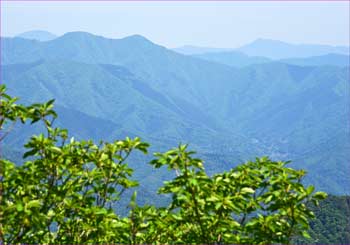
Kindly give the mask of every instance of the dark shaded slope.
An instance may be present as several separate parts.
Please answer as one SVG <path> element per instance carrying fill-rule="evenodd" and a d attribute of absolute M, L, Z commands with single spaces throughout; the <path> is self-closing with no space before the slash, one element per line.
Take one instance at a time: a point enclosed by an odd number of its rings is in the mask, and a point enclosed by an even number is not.
<path fill-rule="evenodd" d="M 311 221 L 310 224 L 311 228 L 309 232 L 311 236 L 311 239 L 300 238 L 296 238 L 293 243 L 300 244 L 350 244 L 350 196 L 334 196 L 330 195 L 327 199 L 320 202 L 320 206 L 316 207 L 313 205 L 309 205 L 315 214 L 316 219 Z"/>

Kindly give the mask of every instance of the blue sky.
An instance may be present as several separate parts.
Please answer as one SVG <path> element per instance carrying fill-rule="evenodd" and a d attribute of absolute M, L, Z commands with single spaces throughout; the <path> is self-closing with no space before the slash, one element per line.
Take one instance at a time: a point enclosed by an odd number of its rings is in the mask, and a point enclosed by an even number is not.
<path fill-rule="evenodd" d="M 10 2 L 1 2 L 1 31 L 3 36 L 13 36 L 19 33 L 35 29 L 46 30 L 58 35 L 71 31 L 85 31 L 113 38 L 119 38 L 134 34 L 140 34 L 159 44 L 169 47 L 188 45 L 234 48 L 260 38 L 275 39 L 293 43 L 311 43 L 337 45 L 349 45 L 349 2 L 211 2 L 103 2 L 99 1 L 93 2 Z"/>

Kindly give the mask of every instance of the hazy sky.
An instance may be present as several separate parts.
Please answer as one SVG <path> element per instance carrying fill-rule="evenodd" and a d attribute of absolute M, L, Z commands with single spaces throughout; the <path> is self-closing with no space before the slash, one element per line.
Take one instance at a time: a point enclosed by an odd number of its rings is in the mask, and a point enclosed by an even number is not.
<path fill-rule="evenodd" d="M 83 31 L 114 38 L 119 38 L 134 34 L 141 34 L 156 43 L 169 47 L 181 46 L 187 44 L 192 45 L 218 47 L 236 47 L 252 41 L 258 38 L 270 38 L 295 43 L 312 43 L 338 45 L 349 45 L 349 2 L 270 2 L 172 2 L 81 2 L 7 2 L 1 2 L 1 31 L 3 36 L 13 36 L 22 32 L 35 29 L 46 30 L 58 35 L 71 31 Z"/>

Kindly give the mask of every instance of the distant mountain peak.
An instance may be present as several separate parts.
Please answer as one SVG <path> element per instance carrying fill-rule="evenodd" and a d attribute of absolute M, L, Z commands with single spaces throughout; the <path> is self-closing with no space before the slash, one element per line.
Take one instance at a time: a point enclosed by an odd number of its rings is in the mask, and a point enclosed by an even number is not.
<path fill-rule="evenodd" d="M 78 31 L 71 31 L 73 32 L 68 32 L 61 36 L 62 37 L 98 37 L 98 36 L 88 32 Z"/>
<path fill-rule="evenodd" d="M 251 44 L 266 43 L 272 43 L 285 44 L 289 44 L 283 41 L 271 39 L 265 38 L 258 38 L 256 39 L 252 42 L 251 43 Z"/>
<path fill-rule="evenodd" d="M 154 43 L 145 37 L 139 34 L 135 34 L 133 35 L 132 35 L 122 38 L 122 40 L 125 40 L 139 43 L 143 43 L 154 44 Z"/>
<path fill-rule="evenodd" d="M 349 46 L 334 46 L 330 45 L 310 44 L 299 44 L 289 43 L 282 41 L 262 38 L 258 38 L 252 42 L 241 47 L 236 49 L 250 56 L 263 56 L 269 58 L 275 59 L 296 58 L 302 58 L 314 56 L 318 56 L 325 55 L 331 53 L 342 54 L 349 55 Z"/>
<path fill-rule="evenodd" d="M 56 35 L 51 33 L 47 31 L 41 30 L 31 30 L 33 31 L 29 31 L 21 33 L 15 36 L 16 37 L 18 37 L 26 39 L 41 41 L 49 41 L 54 39 L 58 37 Z"/>
<path fill-rule="evenodd" d="M 131 35 L 124 38 L 128 39 L 132 39 L 141 40 L 145 40 L 149 41 L 147 38 L 139 34 L 133 34 L 135 35 Z"/>
<path fill-rule="evenodd" d="M 100 35 L 96 35 L 88 32 L 79 31 L 75 31 L 71 32 L 67 32 L 62 36 L 58 38 L 65 39 L 70 39 L 79 40 L 81 41 L 94 39 L 114 40 L 122 40 L 133 43 L 142 44 L 153 44 L 152 42 L 143 36 L 138 34 L 133 35 L 122 38 L 108 38 Z"/>

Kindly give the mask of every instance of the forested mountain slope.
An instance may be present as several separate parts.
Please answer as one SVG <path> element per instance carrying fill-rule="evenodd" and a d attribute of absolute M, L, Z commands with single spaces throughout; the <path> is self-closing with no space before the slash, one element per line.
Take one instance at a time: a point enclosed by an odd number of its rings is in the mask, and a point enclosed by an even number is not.
<path fill-rule="evenodd" d="M 326 200 L 321 201 L 319 207 L 313 206 L 315 205 L 310 205 L 311 209 L 316 215 L 316 219 L 310 222 L 310 231 L 311 239 L 295 239 L 294 243 L 301 244 L 350 244 L 350 196 L 334 196 L 330 195 Z"/>
<path fill-rule="evenodd" d="M 107 137 L 114 138 L 128 133 L 140 136 L 154 144 L 156 149 L 167 148 L 181 142 L 187 142 L 204 155 L 208 156 L 209 168 L 215 171 L 215 159 L 226 159 L 227 164 L 218 164 L 217 169 L 229 168 L 235 163 L 262 155 L 268 155 L 276 159 L 292 160 L 295 167 L 305 168 L 310 172 L 307 180 L 324 190 L 334 193 L 348 193 L 350 184 L 348 163 L 350 158 L 349 149 L 349 67 L 303 67 L 276 62 L 254 65 L 240 69 L 217 63 L 179 54 L 155 44 L 140 36 L 133 36 L 122 39 L 108 39 L 87 33 L 77 32 L 68 34 L 47 42 L 40 42 L 16 38 L 4 38 L 2 48 L 2 78 L 9 89 L 9 93 L 20 96 L 26 102 L 37 102 L 55 98 L 59 108 L 64 108 L 61 114 L 63 126 L 64 121 L 82 137 L 87 137 L 90 131 L 93 137 Z M 104 130 L 81 129 L 77 127 L 81 117 L 93 124 L 102 125 Z"/>

